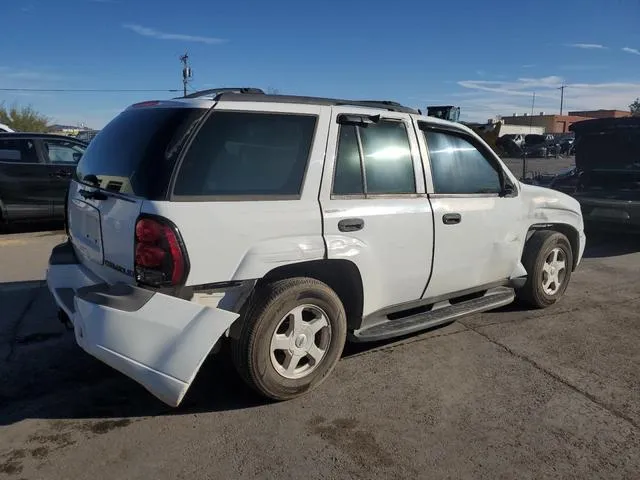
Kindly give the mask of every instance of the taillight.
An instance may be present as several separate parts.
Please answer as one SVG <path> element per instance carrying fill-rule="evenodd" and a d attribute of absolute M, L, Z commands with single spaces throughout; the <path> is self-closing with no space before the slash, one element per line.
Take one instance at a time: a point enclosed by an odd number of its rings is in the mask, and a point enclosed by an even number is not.
<path fill-rule="evenodd" d="M 160 287 L 180 285 L 184 282 L 188 268 L 188 262 L 183 244 L 176 228 L 165 219 L 145 216 L 138 219 L 135 228 L 135 264 L 136 280 L 141 284 Z"/>

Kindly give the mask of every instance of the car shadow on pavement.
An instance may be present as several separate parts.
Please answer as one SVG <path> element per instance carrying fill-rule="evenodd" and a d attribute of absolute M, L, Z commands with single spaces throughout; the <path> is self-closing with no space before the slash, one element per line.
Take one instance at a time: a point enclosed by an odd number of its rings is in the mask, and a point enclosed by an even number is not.
<path fill-rule="evenodd" d="M 636 234 L 614 231 L 595 230 L 587 232 L 587 243 L 583 258 L 602 258 L 619 256 L 633 253 L 640 252 L 640 234 Z"/>
<path fill-rule="evenodd" d="M 57 309 L 44 281 L 0 283 L 0 386 L 0 426 L 10 425 L 26 419 L 90 419 L 127 418 L 160 415 L 176 415 L 244 409 L 267 403 L 245 385 L 236 373 L 229 356 L 225 350 L 206 360 L 180 407 L 171 408 L 158 400 L 137 383 L 87 354 L 76 344 L 74 336 L 57 318 Z"/>

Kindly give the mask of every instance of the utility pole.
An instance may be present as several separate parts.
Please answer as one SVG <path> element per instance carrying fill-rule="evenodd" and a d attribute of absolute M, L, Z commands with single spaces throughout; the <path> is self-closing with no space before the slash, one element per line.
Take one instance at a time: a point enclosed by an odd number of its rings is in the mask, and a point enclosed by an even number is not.
<path fill-rule="evenodd" d="M 187 95 L 187 89 L 188 83 L 192 76 L 192 71 L 189 65 L 188 60 L 189 60 L 188 53 L 186 53 L 180 57 L 180 61 L 182 62 L 183 66 L 182 74 L 183 76 L 183 96 L 186 97 Z"/>
<path fill-rule="evenodd" d="M 532 105 L 531 109 L 530 126 L 530 133 L 532 132 L 532 128 L 534 112 L 535 102 L 536 93 L 534 91 L 533 94 Z"/>
<path fill-rule="evenodd" d="M 564 94 L 564 90 L 566 87 L 566 86 L 563 81 L 563 83 L 562 86 L 558 88 L 561 92 L 560 112 L 560 115 L 563 115 L 563 106 Z"/>

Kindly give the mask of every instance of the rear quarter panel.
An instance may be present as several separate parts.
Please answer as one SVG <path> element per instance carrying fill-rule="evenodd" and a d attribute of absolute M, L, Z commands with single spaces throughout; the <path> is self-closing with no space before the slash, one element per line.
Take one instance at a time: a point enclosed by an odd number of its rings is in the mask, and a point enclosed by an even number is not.
<path fill-rule="evenodd" d="M 189 257 L 190 270 L 186 285 L 197 285 L 219 282 L 260 278 L 276 267 L 298 262 L 325 258 L 325 246 L 322 234 L 322 220 L 318 197 L 325 153 L 330 115 L 330 108 L 310 105 L 288 105 L 285 111 L 318 114 L 318 121 L 300 198 L 295 200 L 253 200 L 249 197 L 230 201 L 145 201 L 141 212 L 160 215 L 172 221 L 180 231 Z M 227 102 L 218 109 L 265 111 L 265 104 L 244 102 L 235 105 L 231 102 Z"/>

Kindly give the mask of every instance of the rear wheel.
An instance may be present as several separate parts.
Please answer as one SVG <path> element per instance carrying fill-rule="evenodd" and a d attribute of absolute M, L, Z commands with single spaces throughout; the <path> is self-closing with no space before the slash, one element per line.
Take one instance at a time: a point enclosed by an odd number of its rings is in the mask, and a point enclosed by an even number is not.
<path fill-rule="evenodd" d="M 297 397 L 318 386 L 331 373 L 340 357 L 345 343 L 347 326 L 344 308 L 337 294 L 324 283 L 311 278 L 294 278 L 263 285 L 257 289 L 246 312 L 238 338 L 232 340 L 231 346 L 233 359 L 236 368 L 246 383 L 263 395 L 274 400 L 284 400 Z"/>
<path fill-rule="evenodd" d="M 536 232 L 526 243 L 522 262 L 528 274 L 526 284 L 516 292 L 520 301 L 536 308 L 545 308 L 557 302 L 563 295 L 570 280 L 573 262 L 573 256 L 570 243 L 565 235 L 557 232 L 544 230 Z"/>

